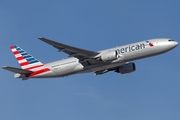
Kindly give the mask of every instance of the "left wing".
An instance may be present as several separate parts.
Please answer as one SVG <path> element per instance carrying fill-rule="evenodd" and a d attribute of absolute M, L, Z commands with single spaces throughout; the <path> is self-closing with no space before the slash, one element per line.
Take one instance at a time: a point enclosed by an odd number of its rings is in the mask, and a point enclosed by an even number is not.
<path fill-rule="evenodd" d="M 62 51 L 68 54 L 69 54 L 69 56 L 75 57 L 82 61 L 86 59 L 91 59 L 91 57 L 100 54 L 97 52 L 91 51 L 79 48 L 78 48 L 64 44 L 50 40 L 43 37 L 39 38 L 39 39 L 51 45 L 56 48 L 60 51 Z"/>

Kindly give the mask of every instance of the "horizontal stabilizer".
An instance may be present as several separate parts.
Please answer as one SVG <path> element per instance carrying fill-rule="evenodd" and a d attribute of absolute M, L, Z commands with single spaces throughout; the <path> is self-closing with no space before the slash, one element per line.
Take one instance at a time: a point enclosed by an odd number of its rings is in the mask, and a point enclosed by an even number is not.
<path fill-rule="evenodd" d="M 6 66 L 2 67 L 2 68 L 15 73 L 25 74 L 29 74 L 33 72 L 33 71 L 26 70 L 19 68 L 12 67 L 8 66 Z"/>

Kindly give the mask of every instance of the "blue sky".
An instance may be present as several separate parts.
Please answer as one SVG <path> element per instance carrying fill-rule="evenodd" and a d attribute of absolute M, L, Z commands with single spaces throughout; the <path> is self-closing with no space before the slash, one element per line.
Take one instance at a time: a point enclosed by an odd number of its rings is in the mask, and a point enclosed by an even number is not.
<path fill-rule="evenodd" d="M 95 76 L 91 73 L 71 76 L 63 78 L 49 79 L 31 79 L 27 81 L 23 81 L 19 79 L 14 79 L 13 74 L 0 68 L 0 119 L 5 120 L 10 120 L 14 119 L 21 120 L 47 120 L 51 119 L 74 120 L 113 120 L 120 119 L 127 120 L 131 119 L 136 120 L 167 120 L 171 119 L 176 120 L 180 119 L 180 86 L 179 63 L 180 59 L 179 54 L 179 46 L 173 50 L 165 54 L 158 56 L 136 61 L 137 71 L 130 74 L 123 75 L 112 72 L 99 76 Z M 36 39 L 42 36 L 67 44 L 94 51 L 154 38 L 163 37 L 168 37 L 180 41 L 179 33 L 180 29 L 180 24 L 179 7 L 180 1 L 176 0 L 171 1 L 167 0 L 162 1 L 158 0 L 147 1 L 141 0 L 127 0 L 125 1 L 119 0 L 53 0 L 49 1 L 45 0 L 33 0 L 29 1 L 19 0 L 15 1 L 11 0 L 1 0 L 0 9 L 0 39 L 1 45 L 0 49 L 2 58 L 1 59 L 0 66 L 8 65 L 16 67 L 20 67 L 9 49 L 9 45 L 18 45 L 37 58 L 44 63 L 66 58 L 66 54 L 57 52 L 55 48 Z"/>

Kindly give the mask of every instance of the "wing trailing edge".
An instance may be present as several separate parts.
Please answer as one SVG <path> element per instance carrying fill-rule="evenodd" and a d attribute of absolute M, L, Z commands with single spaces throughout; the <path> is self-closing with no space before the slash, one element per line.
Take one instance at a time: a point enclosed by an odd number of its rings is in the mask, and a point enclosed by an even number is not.
<path fill-rule="evenodd" d="M 51 45 L 56 48 L 60 51 L 64 52 L 70 56 L 78 58 L 79 60 L 83 60 L 99 54 L 98 52 L 91 51 L 83 49 L 68 45 L 57 42 L 43 37 L 39 37 L 41 38 L 37 38 L 44 42 Z"/>

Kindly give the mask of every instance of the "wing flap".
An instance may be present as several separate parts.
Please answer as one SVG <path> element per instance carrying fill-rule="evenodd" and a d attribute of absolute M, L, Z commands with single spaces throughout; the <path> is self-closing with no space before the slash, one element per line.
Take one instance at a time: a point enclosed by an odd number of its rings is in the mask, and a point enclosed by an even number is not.
<path fill-rule="evenodd" d="M 12 67 L 8 66 L 6 66 L 2 67 L 2 68 L 15 73 L 25 74 L 29 74 L 33 72 L 33 71 L 26 70 L 19 68 Z"/>
<path fill-rule="evenodd" d="M 81 60 L 86 59 L 84 58 L 89 58 L 91 56 L 99 54 L 98 52 L 91 51 L 75 47 L 64 44 L 50 40 L 43 37 L 39 38 L 39 39 L 51 45 L 56 48 L 60 51 L 62 51 L 66 53 L 70 56 L 76 57 L 77 58 Z"/>

